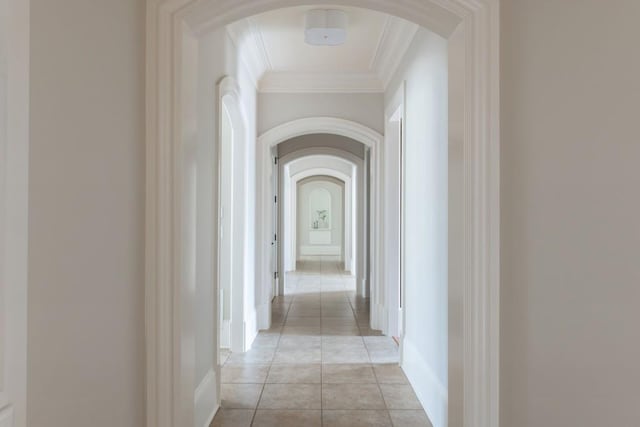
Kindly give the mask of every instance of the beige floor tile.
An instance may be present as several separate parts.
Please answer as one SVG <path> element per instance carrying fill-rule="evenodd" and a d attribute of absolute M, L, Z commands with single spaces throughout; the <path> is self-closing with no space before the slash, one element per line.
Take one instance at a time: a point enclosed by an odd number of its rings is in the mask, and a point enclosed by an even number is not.
<path fill-rule="evenodd" d="M 323 427 L 391 427 L 392 425 L 388 412 L 385 410 L 325 410 L 322 415 L 323 419 Z"/>
<path fill-rule="evenodd" d="M 317 384 L 266 384 L 258 407 L 261 409 L 321 409 L 321 386 Z"/>
<path fill-rule="evenodd" d="M 229 364 L 268 364 L 272 362 L 275 352 L 275 348 L 256 348 L 243 353 L 231 353 L 226 363 Z"/>
<path fill-rule="evenodd" d="M 322 364 L 366 364 L 370 363 L 369 353 L 364 349 L 327 349 L 323 348 L 322 355 Z"/>
<path fill-rule="evenodd" d="M 322 423 L 322 416 L 320 410 L 263 410 L 261 409 L 256 412 L 254 421 L 252 425 L 254 427 L 321 427 Z"/>
<path fill-rule="evenodd" d="M 385 404 L 377 384 L 325 384 L 322 388 L 322 395 L 323 409 L 385 409 Z"/>
<path fill-rule="evenodd" d="M 263 384 L 221 384 L 221 406 L 225 409 L 251 409 L 256 408 L 258 402 L 263 388 Z"/>
<path fill-rule="evenodd" d="M 372 367 L 367 364 L 340 364 L 336 365 L 330 364 L 325 364 L 322 368 L 322 379 L 323 383 L 343 384 L 351 384 L 376 383 L 376 378 Z"/>
<path fill-rule="evenodd" d="M 392 384 L 380 384 L 380 388 L 382 392 L 384 399 L 388 409 L 423 409 L 417 398 L 413 389 L 410 385 Z"/>
<path fill-rule="evenodd" d="M 426 414 L 423 410 L 390 410 L 390 414 L 392 421 L 394 427 L 432 427 L 432 425 L 428 418 Z"/>
<path fill-rule="evenodd" d="M 228 383 L 247 383 L 260 384 L 265 382 L 269 369 L 269 365 L 248 364 L 238 365 L 229 364 L 222 367 L 221 381 L 223 384 Z"/>
<path fill-rule="evenodd" d="M 209 427 L 250 427 L 254 414 L 254 409 L 245 410 L 247 409 L 220 409 Z"/>
<path fill-rule="evenodd" d="M 313 349 L 300 349 L 296 350 L 282 349 L 278 349 L 273 362 L 277 364 L 312 364 L 321 363 L 322 359 L 322 351 L 318 347 Z"/>
<path fill-rule="evenodd" d="M 267 378 L 267 383 L 295 383 L 318 384 L 321 382 L 321 364 L 293 364 L 279 365 L 275 364 L 272 365 Z"/>
<path fill-rule="evenodd" d="M 404 373 L 400 367 L 396 364 L 377 364 L 372 366 L 373 367 L 377 380 L 380 384 L 408 384 L 408 381 Z"/>

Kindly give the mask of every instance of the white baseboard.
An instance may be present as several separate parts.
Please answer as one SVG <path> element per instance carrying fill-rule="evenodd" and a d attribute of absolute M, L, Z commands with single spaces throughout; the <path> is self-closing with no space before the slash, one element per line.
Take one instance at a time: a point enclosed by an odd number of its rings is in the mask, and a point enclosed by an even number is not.
<path fill-rule="evenodd" d="M 385 305 L 376 303 L 373 308 L 371 314 L 370 323 L 371 323 L 370 327 L 373 329 L 382 331 L 383 334 L 388 334 L 388 312 Z"/>
<path fill-rule="evenodd" d="M 247 352 L 251 347 L 258 333 L 257 311 L 254 309 L 246 314 L 244 325 L 244 348 Z"/>
<path fill-rule="evenodd" d="M 230 320 L 223 320 L 220 330 L 220 347 L 223 348 L 230 348 L 231 342 L 231 324 Z"/>
<path fill-rule="evenodd" d="M 271 302 L 265 302 L 256 308 L 257 314 L 258 330 L 268 330 L 271 326 Z"/>
<path fill-rule="evenodd" d="M 446 427 L 448 424 L 448 393 L 447 389 L 438 379 L 429 365 L 410 341 L 405 338 L 403 341 L 402 356 L 402 368 L 414 389 L 418 398 L 428 415 L 434 427 Z"/>
<path fill-rule="evenodd" d="M 216 372 L 212 369 L 207 372 L 207 373 L 196 389 L 194 394 L 195 398 L 195 402 L 194 419 L 196 427 L 208 427 L 211 423 L 219 407 L 218 402 L 216 379 Z"/>
<path fill-rule="evenodd" d="M 341 246 L 319 245 L 318 246 L 312 245 L 306 246 L 300 246 L 300 256 L 341 256 L 342 250 Z"/>

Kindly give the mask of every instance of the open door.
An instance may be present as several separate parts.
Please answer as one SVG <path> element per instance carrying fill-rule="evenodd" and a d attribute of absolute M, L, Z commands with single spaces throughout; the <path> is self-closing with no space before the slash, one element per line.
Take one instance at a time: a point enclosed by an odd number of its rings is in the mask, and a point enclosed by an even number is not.
<path fill-rule="evenodd" d="M 273 196 L 272 213 L 272 230 L 271 255 L 272 287 L 274 297 L 280 295 L 280 291 L 279 254 L 278 240 L 279 228 L 279 211 L 278 206 L 279 200 L 279 171 L 277 151 L 277 147 L 273 147 L 271 152 L 272 160 L 272 192 Z"/>

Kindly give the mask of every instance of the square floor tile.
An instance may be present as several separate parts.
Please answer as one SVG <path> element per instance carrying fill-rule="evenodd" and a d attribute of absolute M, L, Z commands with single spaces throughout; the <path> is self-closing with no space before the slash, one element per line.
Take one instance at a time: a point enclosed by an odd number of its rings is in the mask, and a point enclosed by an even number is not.
<path fill-rule="evenodd" d="M 377 384 L 324 384 L 322 388 L 322 395 L 323 409 L 385 409 L 385 404 Z"/>
<path fill-rule="evenodd" d="M 323 413 L 323 427 L 391 427 L 392 425 L 388 412 L 385 410 L 325 410 Z"/>
<path fill-rule="evenodd" d="M 426 414 L 423 410 L 390 410 L 390 415 L 394 427 L 432 427 L 432 425 Z"/>
<path fill-rule="evenodd" d="M 281 365 L 275 364 L 271 366 L 266 383 L 295 383 L 318 384 L 321 382 L 321 364 L 291 364 Z"/>
<path fill-rule="evenodd" d="M 275 348 L 256 348 L 243 353 L 231 353 L 227 361 L 227 364 L 268 364 L 272 362 L 275 352 Z"/>
<path fill-rule="evenodd" d="M 378 364 L 373 366 L 374 371 L 378 382 L 381 384 L 408 384 L 408 381 L 404 373 L 400 367 L 396 364 Z"/>
<path fill-rule="evenodd" d="M 423 409 L 417 398 L 413 389 L 410 385 L 392 384 L 380 384 L 380 388 L 382 392 L 386 404 L 388 409 Z"/>
<path fill-rule="evenodd" d="M 343 384 L 351 384 L 376 383 L 376 378 L 372 367 L 367 364 L 340 364 L 336 365 L 330 364 L 325 364 L 322 368 L 322 379 L 323 383 Z"/>
<path fill-rule="evenodd" d="M 210 426 L 211 427 L 250 427 L 255 412 L 252 408 L 248 410 L 244 409 L 219 409 Z"/>
<path fill-rule="evenodd" d="M 258 407 L 261 409 L 321 409 L 321 386 L 313 384 L 266 384 Z"/>
<path fill-rule="evenodd" d="M 221 384 L 221 406 L 225 409 L 252 409 L 256 408 L 261 393 L 263 388 L 263 384 Z"/>
<path fill-rule="evenodd" d="M 322 354 L 321 349 L 317 348 L 311 349 L 301 349 L 297 350 L 281 349 L 277 351 L 273 362 L 276 364 L 310 364 L 321 363 L 322 359 Z"/>
<path fill-rule="evenodd" d="M 229 364 L 222 367 L 221 381 L 223 384 L 228 383 L 249 383 L 260 384 L 265 382 L 269 369 L 269 365 L 248 364 L 244 365 L 237 365 Z"/>
<path fill-rule="evenodd" d="M 260 409 L 256 412 L 254 421 L 252 425 L 254 427 L 321 427 L 322 423 L 322 415 L 320 410 L 264 410 Z"/>

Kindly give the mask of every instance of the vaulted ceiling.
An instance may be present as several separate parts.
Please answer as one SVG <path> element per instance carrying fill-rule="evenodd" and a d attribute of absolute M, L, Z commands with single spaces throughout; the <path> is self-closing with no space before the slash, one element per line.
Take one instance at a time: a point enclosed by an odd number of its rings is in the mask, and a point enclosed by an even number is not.
<path fill-rule="evenodd" d="M 319 7 L 302 6 L 272 11 L 236 22 L 228 26 L 228 33 L 240 52 L 241 58 L 255 79 L 261 92 L 380 92 L 384 90 L 409 46 L 418 28 L 415 24 L 396 17 L 365 9 L 339 7 L 348 15 L 347 42 L 339 46 L 311 46 L 304 42 L 305 15 L 308 10 Z"/>

